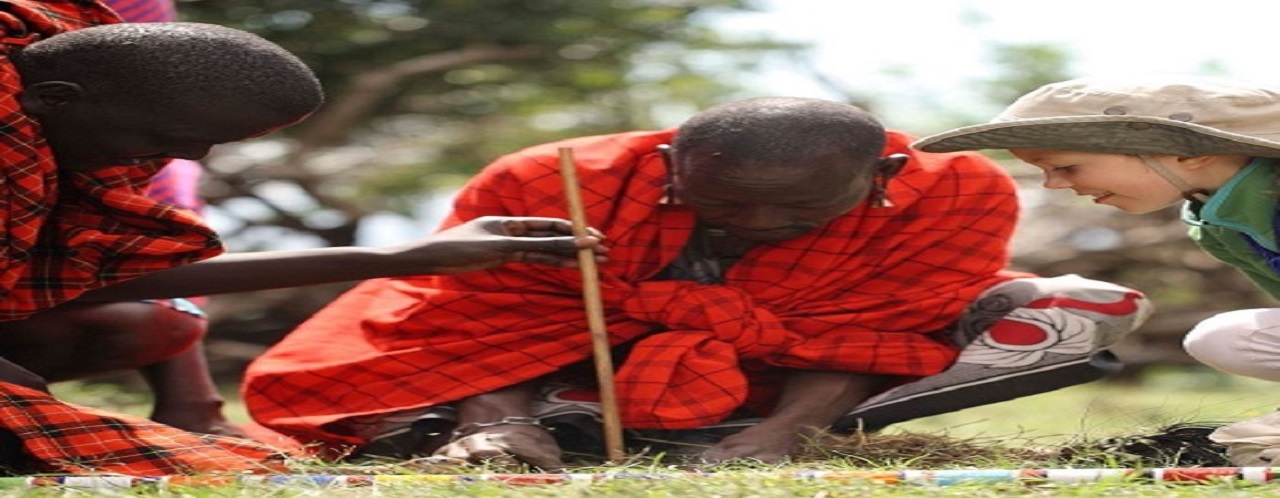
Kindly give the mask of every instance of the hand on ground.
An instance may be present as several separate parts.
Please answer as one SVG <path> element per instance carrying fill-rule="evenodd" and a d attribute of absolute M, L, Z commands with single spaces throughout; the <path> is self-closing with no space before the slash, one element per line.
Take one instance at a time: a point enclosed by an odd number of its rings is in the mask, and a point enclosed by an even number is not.
<path fill-rule="evenodd" d="M 801 447 L 802 437 L 796 430 L 772 430 L 768 428 L 761 429 L 762 425 L 757 425 L 725 438 L 717 444 L 703 452 L 702 459 L 708 463 L 721 463 L 736 460 L 746 460 L 768 464 L 782 463 Z"/>

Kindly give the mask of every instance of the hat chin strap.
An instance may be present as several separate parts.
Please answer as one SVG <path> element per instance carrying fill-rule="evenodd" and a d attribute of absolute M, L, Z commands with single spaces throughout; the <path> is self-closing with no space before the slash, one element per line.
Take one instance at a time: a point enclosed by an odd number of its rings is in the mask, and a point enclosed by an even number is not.
<path fill-rule="evenodd" d="M 1171 171 L 1157 159 L 1152 156 L 1139 154 L 1138 157 L 1145 164 L 1180 191 L 1183 198 L 1189 201 L 1198 202 L 1205 202 L 1209 199 L 1211 192 L 1205 189 L 1193 188 L 1185 181 Z"/>

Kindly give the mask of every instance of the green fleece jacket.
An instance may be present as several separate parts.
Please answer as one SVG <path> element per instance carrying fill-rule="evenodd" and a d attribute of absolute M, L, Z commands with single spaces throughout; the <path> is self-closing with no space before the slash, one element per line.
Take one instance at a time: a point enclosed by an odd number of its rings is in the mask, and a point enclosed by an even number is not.
<path fill-rule="evenodd" d="M 1190 235 L 1202 249 L 1217 259 L 1240 270 L 1257 285 L 1273 297 L 1280 300 L 1280 277 L 1263 255 L 1246 241 L 1245 236 L 1272 253 L 1280 253 L 1280 249 L 1277 245 L 1274 220 L 1277 215 L 1277 203 L 1280 198 L 1280 189 L 1276 182 L 1280 159 L 1257 158 L 1247 165 L 1204 203 L 1189 202 L 1182 207 L 1182 220 L 1191 226 Z"/>

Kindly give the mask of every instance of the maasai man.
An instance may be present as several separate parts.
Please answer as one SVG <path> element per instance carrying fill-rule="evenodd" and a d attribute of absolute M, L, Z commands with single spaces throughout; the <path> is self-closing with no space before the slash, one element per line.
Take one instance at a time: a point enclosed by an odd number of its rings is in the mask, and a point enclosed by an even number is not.
<path fill-rule="evenodd" d="M 168 309 L 120 325 L 143 331 L 174 331 L 157 337 L 103 333 L 86 342 L 63 334 L 61 329 L 40 327 L 44 312 L 91 290 L 152 272 L 210 257 L 222 252 L 217 236 L 188 211 L 177 209 L 139 194 L 167 156 L 197 158 L 215 144 L 261 134 L 292 123 L 311 113 L 322 100 L 315 78 L 300 61 L 266 41 L 239 31 L 192 26 L 150 30 L 129 28 L 105 30 L 93 26 L 120 22 L 114 12 L 91 1 L 1 1 L 0 28 L 5 31 L 0 62 L 0 96 L 5 126 L 5 190 L 4 267 L 0 277 L 0 321 L 7 322 L 0 331 L 0 390 L 6 399 L 0 418 L 5 435 L 21 439 L 20 445 L 4 445 L 11 469 L 74 471 L 92 467 L 148 473 L 200 462 L 199 450 L 158 455 L 153 461 L 126 438 L 113 438 L 112 425 L 44 396 L 44 380 L 37 374 L 57 371 L 74 374 L 140 366 L 191 344 L 173 340 L 183 332 Z M 279 90 L 246 94 L 243 115 L 207 108 L 215 89 L 230 90 L 230 85 L 193 72 L 191 63 L 173 65 L 176 57 L 195 62 L 213 51 L 219 57 L 240 57 L 252 65 L 228 72 L 204 61 L 205 72 L 248 78 L 240 86 L 262 85 Z M 99 420 L 88 430 L 106 442 L 96 447 L 75 447 L 84 437 L 69 429 L 88 420 Z M 182 79 L 209 80 L 204 88 L 188 92 L 175 90 Z M 120 450 L 105 462 L 92 457 Z M 76 313 L 73 305 L 51 313 Z M 227 465 L 243 467 L 231 453 Z M 156 55 L 155 60 L 136 57 L 138 53 Z M 163 117 L 184 114 L 183 120 Z"/>
<path fill-rule="evenodd" d="M 806 437 L 827 428 L 880 427 L 891 423 L 1097 379 L 1114 364 L 1103 349 L 1142 323 L 1150 308 L 1138 291 L 1072 276 L 1048 279 L 1004 270 L 1018 209 L 1013 180 L 1000 168 L 976 154 L 930 154 L 909 150 L 910 136 L 884 129 L 874 117 L 853 106 L 815 99 L 761 98 L 726 104 L 701 112 L 675 130 L 634 132 L 581 138 L 529 148 L 491 163 L 461 191 L 446 227 L 486 214 L 565 216 L 566 208 L 558 168 L 558 147 L 574 148 L 589 222 L 607 235 L 611 254 L 600 278 L 609 333 L 617 351 L 617 392 L 624 426 L 635 435 L 655 430 L 676 438 L 682 431 L 747 417 L 744 429 L 698 451 L 701 459 L 783 461 Z M 565 430 L 547 431 L 563 415 L 590 412 L 590 347 L 578 273 L 517 265 L 464 275 L 373 280 L 360 285 L 322 310 L 249 366 L 243 393 L 257 422 L 304 442 L 399 457 L 431 454 L 473 462 L 504 455 L 544 469 L 562 467 Z"/>
<path fill-rule="evenodd" d="M 202 300 L 178 298 L 148 301 L 69 305 L 38 314 L 26 320 L 0 322 L 0 348 L 5 357 L 38 374 L 50 382 L 81 378 L 114 370 L 137 367 L 154 394 L 151 420 L 193 432 L 234 436 L 245 435 L 222 414 L 223 400 L 208 369 L 202 340 L 207 329 L 207 320 L 200 306 Z M 197 192 L 202 172 L 200 163 L 187 159 L 171 159 L 152 177 L 145 190 L 146 197 L 199 213 L 204 205 Z M 126 22 L 169 22 L 177 19 L 172 0 L 105 0 L 105 4 L 116 12 Z M 95 354 L 86 358 L 84 351 L 102 352 L 104 345 L 131 344 L 127 347 L 116 347 L 110 355 Z"/>
<path fill-rule="evenodd" d="M 142 196 L 148 180 L 168 158 L 200 159 L 215 145 L 259 136 L 300 121 L 316 110 L 324 98 L 318 81 L 304 63 L 275 44 L 247 32 L 205 24 L 181 23 L 119 24 L 115 14 L 95 2 L 0 0 L 0 119 L 3 123 L 4 194 L 0 278 L 0 321 L 22 321 L 81 303 L 174 297 L 426 273 L 461 271 L 519 261 L 573 266 L 578 248 L 599 247 L 599 237 L 571 237 L 569 223 L 561 219 L 487 217 L 396 248 L 339 248 L 222 255 L 220 239 L 191 212 Z M 22 348 L 6 342 L 0 351 L 0 469 L 6 472 L 117 473 L 139 476 L 266 470 L 274 450 L 231 438 L 205 438 L 161 424 L 62 403 L 45 392 L 45 380 L 23 366 Z M 121 337 L 102 335 L 72 351 L 83 364 L 137 368 L 136 359 L 163 356 L 148 348 L 165 348 L 165 341 L 137 334 Z M 61 338 L 52 332 L 50 337 L 28 335 L 27 339 L 54 344 Z"/>

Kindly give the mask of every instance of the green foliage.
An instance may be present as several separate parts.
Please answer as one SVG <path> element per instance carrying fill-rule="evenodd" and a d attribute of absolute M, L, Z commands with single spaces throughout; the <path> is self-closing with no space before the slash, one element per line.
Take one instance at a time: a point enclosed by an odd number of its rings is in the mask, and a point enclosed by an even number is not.
<path fill-rule="evenodd" d="M 998 44 L 990 48 L 995 70 L 992 78 L 984 83 L 986 97 L 1002 105 L 1007 105 L 1019 97 L 1043 85 L 1072 78 L 1071 65 L 1073 55 L 1059 45 L 1046 43 L 1028 43 L 1024 44 Z"/>
<path fill-rule="evenodd" d="M 298 54 L 317 71 L 330 96 L 329 111 L 355 98 L 370 98 L 373 104 L 341 127 L 341 133 L 317 131 L 320 115 L 288 132 L 305 147 L 357 146 L 367 152 L 358 171 L 342 171 L 343 181 L 357 180 L 359 186 L 340 193 L 376 210 L 388 198 L 411 196 L 468 175 L 498 155 L 533 144 L 566 137 L 666 126 L 699 108 L 733 97 L 739 90 L 734 75 L 750 71 L 766 52 L 791 47 L 768 39 L 726 39 L 708 25 L 714 15 L 756 9 L 751 0 L 341 0 L 189 0 L 178 3 L 183 20 L 223 24 L 255 32 Z M 492 54 L 425 71 L 407 68 L 406 62 L 432 55 L 469 54 L 488 49 Z M 385 88 L 370 89 L 382 77 L 396 80 Z"/>

